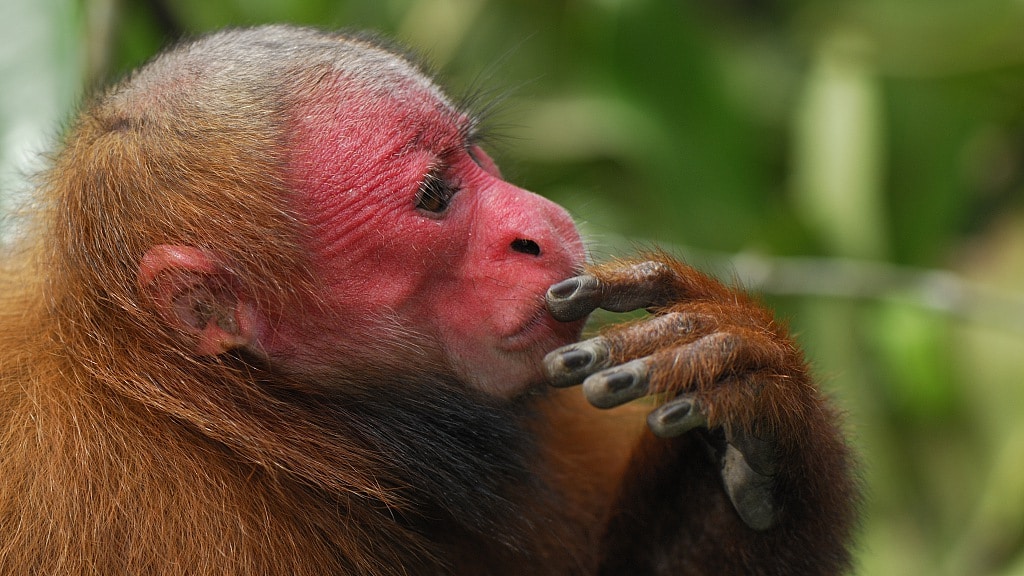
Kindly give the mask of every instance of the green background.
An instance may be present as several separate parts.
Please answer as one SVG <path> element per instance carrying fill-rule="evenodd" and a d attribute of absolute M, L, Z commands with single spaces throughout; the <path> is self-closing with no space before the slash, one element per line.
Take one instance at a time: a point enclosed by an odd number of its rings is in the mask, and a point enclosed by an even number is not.
<path fill-rule="evenodd" d="M 841 1 L 761 0 L 238 0 L 232 1 L 0 0 L 0 204 L 8 211 L 19 202 L 81 96 L 126 72 L 175 38 L 229 25 L 285 21 L 335 28 L 373 28 L 397 37 L 427 55 L 453 93 L 503 100 L 489 120 L 491 151 L 510 179 L 566 205 L 581 224 L 596 260 L 659 244 L 712 272 L 742 281 L 791 321 L 826 388 L 847 411 L 850 434 L 861 451 L 868 496 L 858 549 L 858 575 L 1024 575 L 1024 111 L 1024 0 L 887 0 Z"/>

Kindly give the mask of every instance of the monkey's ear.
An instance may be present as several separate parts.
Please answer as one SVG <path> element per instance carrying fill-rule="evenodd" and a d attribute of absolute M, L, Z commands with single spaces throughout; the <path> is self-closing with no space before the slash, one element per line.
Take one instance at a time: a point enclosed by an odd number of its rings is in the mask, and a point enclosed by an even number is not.
<path fill-rule="evenodd" d="M 137 272 L 138 284 L 143 295 L 148 296 L 168 323 L 195 338 L 195 352 L 205 355 L 216 355 L 238 348 L 252 347 L 255 342 L 254 331 L 255 313 L 252 307 L 241 297 L 231 275 L 214 256 L 201 249 L 189 246 L 157 245 L 148 250 L 141 260 Z"/>

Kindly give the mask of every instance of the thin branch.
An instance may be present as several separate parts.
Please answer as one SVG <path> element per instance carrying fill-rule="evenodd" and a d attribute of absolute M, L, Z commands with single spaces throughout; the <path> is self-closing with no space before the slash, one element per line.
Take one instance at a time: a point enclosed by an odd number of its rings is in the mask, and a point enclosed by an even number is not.
<path fill-rule="evenodd" d="M 950 271 L 907 267 L 883 262 L 838 258 L 810 257 L 782 257 L 751 253 L 734 254 L 661 244 L 670 251 L 679 254 L 688 261 L 725 281 L 738 281 L 748 290 L 770 295 L 802 297 L 817 297 L 902 303 L 981 325 L 1024 336 L 1024 292 L 1013 291 L 971 281 Z M 653 245 L 648 241 L 625 240 L 622 244 Z"/>

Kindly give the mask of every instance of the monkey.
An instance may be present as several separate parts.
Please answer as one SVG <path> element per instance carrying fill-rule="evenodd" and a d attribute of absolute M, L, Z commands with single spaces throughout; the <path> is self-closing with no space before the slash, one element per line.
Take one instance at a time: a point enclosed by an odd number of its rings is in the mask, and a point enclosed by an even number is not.
<path fill-rule="evenodd" d="M 182 41 L 87 102 L 70 124 L 4 249 L 0 298 L 0 574 L 384 575 L 389 574 L 839 574 L 849 569 L 859 494 L 854 460 L 838 411 L 816 385 L 802 353 L 782 323 L 752 298 L 659 251 L 592 264 L 570 215 L 557 204 L 507 182 L 483 147 L 479 116 L 447 94 L 416 56 L 377 35 L 273 25 L 225 30 Z M 596 309 L 647 312 L 584 338 L 584 323 Z"/>

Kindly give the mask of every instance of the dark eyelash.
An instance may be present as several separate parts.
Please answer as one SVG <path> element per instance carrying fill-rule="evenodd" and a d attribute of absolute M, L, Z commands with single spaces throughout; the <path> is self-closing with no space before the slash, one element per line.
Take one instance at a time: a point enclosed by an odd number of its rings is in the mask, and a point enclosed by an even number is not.
<path fill-rule="evenodd" d="M 445 174 L 447 167 L 440 165 L 432 168 L 424 177 L 420 184 L 416 197 L 416 208 L 435 214 L 443 214 L 449 206 L 453 197 L 459 190 L 459 186 L 447 178 Z"/>

